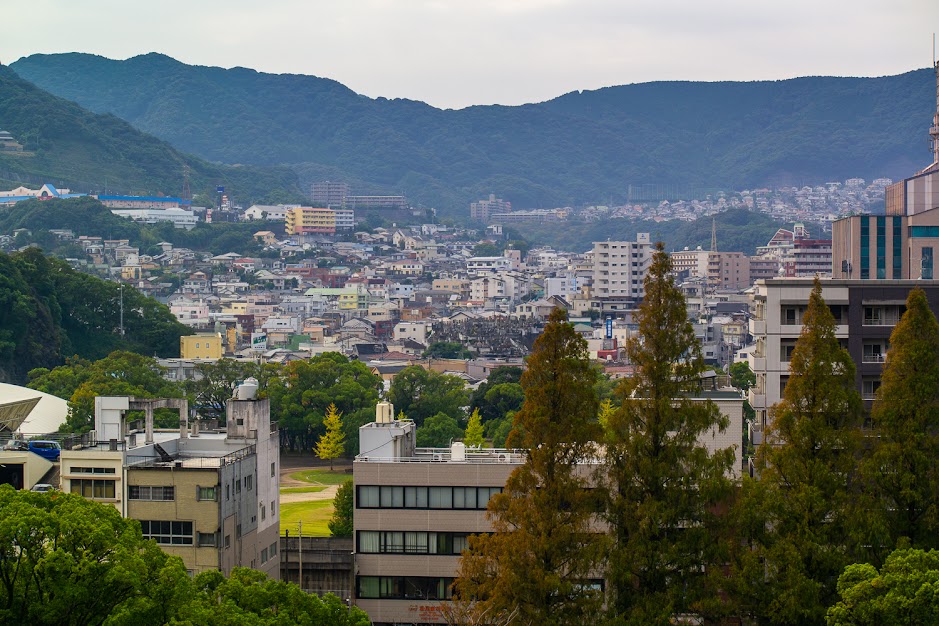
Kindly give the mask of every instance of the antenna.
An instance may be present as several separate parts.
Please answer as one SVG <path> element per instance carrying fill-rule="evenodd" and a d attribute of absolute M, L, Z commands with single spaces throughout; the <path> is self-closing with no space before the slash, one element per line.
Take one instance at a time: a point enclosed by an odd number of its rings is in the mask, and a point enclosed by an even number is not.
<path fill-rule="evenodd" d="M 936 77 L 937 100 L 936 111 L 934 116 L 933 123 L 929 130 L 930 138 L 930 144 L 933 154 L 933 164 L 939 163 L 939 61 L 936 61 L 935 36 L 935 32 L 933 35 L 933 65 Z"/>
<path fill-rule="evenodd" d="M 120 334 L 122 338 L 124 335 L 124 314 L 123 291 L 123 283 L 120 283 L 119 287 L 120 299 L 120 315 L 119 322 Z"/>
<path fill-rule="evenodd" d="M 712 223 L 711 246 L 711 252 L 717 252 L 717 248 L 716 225 L 716 217 L 712 217 Z"/>

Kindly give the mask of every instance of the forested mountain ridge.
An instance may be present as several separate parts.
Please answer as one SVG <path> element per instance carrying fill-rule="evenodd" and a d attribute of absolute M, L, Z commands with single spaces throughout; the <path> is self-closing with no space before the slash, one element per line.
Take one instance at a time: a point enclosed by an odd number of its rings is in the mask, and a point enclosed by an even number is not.
<path fill-rule="evenodd" d="M 0 152 L 0 189 L 23 182 L 33 184 L 48 182 L 82 192 L 94 191 L 146 195 L 179 195 L 183 189 L 184 170 L 189 167 L 192 193 L 212 193 L 217 185 L 225 185 L 242 203 L 260 200 L 272 194 L 293 198 L 300 198 L 296 173 L 286 167 L 236 167 L 210 163 L 200 158 L 179 152 L 166 142 L 151 136 L 113 115 L 91 113 L 73 102 L 53 95 L 23 79 L 8 67 L 0 66 L 0 128 L 9 132 L 23 145 L 28 154 L 17 155 Z"/>
<path fill-rule="evenodd" d="M 401 192 L 419 202 L 463 213 L 466 203 L 493 191 L 520 207 L 552 206 L 624 200 L 627 185 L 658 184 L 738 188 L 786 183 L 817 183 L 851 177 L 906 176 L 928 159 L 925 140 L 934 105 L 934 81 L 928 69 L 880 78 L 810 77 L 779 81 L 698 83 L 662 82 L 628 85 L 567 94 L 543 103 L 518 106 L 476 106 L 458 110 L 441 110 L 417 101 L 363 97 L 335 81 L 312 76 L 263 74 L 250 69 L 189 66 L 157 53 L 116 61 L 83 53 L 27 56 L 12 65 L 23 77 L 95 111 L 112 113 L 184 150 L 226 163 L 293 164 L 307 183 L 315 178 L 346 179 L 368 191 Z"/>
<path fill-rule="evenodd" d="M 179 336 L 191 334 L 191 330 L 178 322 L 166 306 L 128 286 L 124 287 L 74 270 L 67 263 L 46 256 L 37 247 L 9 255 L 0 252 L 0 381 L 23 384 L 30 369 L 42 367 L 50 368 L 61 364 L 72 355 L 98 360 L 116 349 L 163 356 L 179 356 Z M 123 298 L 123 334 L 121 334 L 120 302 Z"/>

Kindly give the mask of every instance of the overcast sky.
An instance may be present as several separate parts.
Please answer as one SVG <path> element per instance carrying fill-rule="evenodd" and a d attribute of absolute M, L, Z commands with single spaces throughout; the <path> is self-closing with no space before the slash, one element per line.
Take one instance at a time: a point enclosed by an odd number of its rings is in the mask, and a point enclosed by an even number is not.
<path fill-rule="evenodd" d="M 896 74 L 930 65 L 933 32 L 939 30 L 939 0 L 582 0 L 1 0 L 0 62 L 7 63 L 31 54 L 78 51 L 122 59 L 155 50 L 189 64 L 250 67 L 264 72 L 310 74 L 334 79 L 367 96 L 422 100 L 436 106 L 458 108 L 476 104 L 516 104 L 542 101 L 570 91 L 657 80 L 740 80 L 777 79 L 808 75 L 873 76 Z"/>

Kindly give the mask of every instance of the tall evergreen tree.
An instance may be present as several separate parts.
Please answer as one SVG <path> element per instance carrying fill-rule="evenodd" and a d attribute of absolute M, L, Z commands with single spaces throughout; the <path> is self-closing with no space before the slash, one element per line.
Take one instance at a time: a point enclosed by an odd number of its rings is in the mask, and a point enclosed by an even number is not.
<path fill-rule="evenodd" d="M 862 401 L 855 387 L 855 366 L 846 349 L 841 346 L 835 333 L 836 321 L 822 297 L 821 282 L 817 279 L 802 320 L 802 331 L 792 354 L 789 377 L 781 402 L 774 407 L 772 424 L 756 457 L 759 480 L 744 480 L 737 525 L 747 542 L 734 563 L 733 591 L 737 601 L 737 611 L 768 624 L 823 624 L 826 610 L 836 599 L 836 582 L 844 567 L 852 562 L 870 538 L 861 536 L 869 526 L 858 517 L 859 485 L 857 468 L 861 441 Z"/>
<path fill-rule="evenodd" d="M 888 550 L 897 547 L 897 542 L 905 540 L 914 548 L 926 549 L 939 548 L 939 467 L 936 462 L 939 457 L 939 324 L 922 289 L 916 287 L 908 296 L 905 313 L 891 334 L 890 345 L 877 396 L 871 415 L 877 437 L 872 457 L 864 464 L 865 474 L 885 515 Z"/>
<path fill-rule="evenodd" d="M 598 401 L 594 390 L 595 374 L 588 360 L 585 341 L 574 331 L 563 309 L 555 309 L 534 348 L 520 382 L 525 392 L 525 403 L 515 416 L 509 444 L 525 449 L 526 462 L 511 473 L 503 492 L 491 499 L 488 512 L 495 533 L 472 538 L 470 549 L 465 553 L 455 587 L 457 595 L 488 623 L 556 625 L 595 623 L 603 599 L 588 582 L 603 574 L 597 570 L 599 541 L 594 531 L 595 500 L 589 489 L 589 477 L 577 464 L 596 456 L 595 443 L 599 434 L 597 422 Z"/>
<path fill-rule="evenodd" d="M 707 567 L 718 564 L 714 535 L 718 522 L 714 508 L 729 498 L 732 486 L 729 473 L 735 457 L 733 449 L 710 453 L 698 440 L 706 431 L 726 429 L 728 422 L 712 401 L 693 401 L 689 396 L 700 389 L 700 374 L 704 368 L 700 347 L 687 316 L 684 298 L 670 277 L 671 260 L 658 243 L 645 284 L 645 297 L 635 317 L 640 331 L 625 344 L 636 374 L 620 386 L 621 408 L 606 412 L 606 463 L 604 469 L 608 498 L 606 515 L 613 541 L 609 552 L 607 578 L 610 587 L 609 610 L 614 623 L 668 624 L 675 615 L 700 611 L 705 595 Z"/>

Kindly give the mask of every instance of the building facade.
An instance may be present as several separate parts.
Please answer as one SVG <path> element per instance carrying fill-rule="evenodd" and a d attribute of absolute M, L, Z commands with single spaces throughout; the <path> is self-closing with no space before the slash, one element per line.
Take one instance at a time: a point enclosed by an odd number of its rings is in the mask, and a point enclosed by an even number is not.
<path fill-rule="evenodd" d="M 512 209 L 511 203 L 500 198 L 496 198 L 495 194 L 491 194 L 487 200 L 481 200 L 471 203 L 470 208 L 470 216 L 472 220 L 487 223 L 495 213 L 504 214 L 511 213 Z"/>
<path fill-rule="evenodd" d="M 618 241 L 595 242 L 593 249 L 593 274 L 592 297 L 597 303 L 596 308 L 606 312 L 619 311 L 633 308 L 644 296 L 644 280 L 651 264 L 652 254 L 654 250 L 648 233 L 638 233 L 636 242 Z"/>
<path fill-rule="evenodd" d="M 346 199 L 350 194 L 350 188 L 348 184 L 342 182 L 322 181 L 312 183 L 311 188 L 312 201 L 314 205 L 335 208 L 344 206 Z"/>

